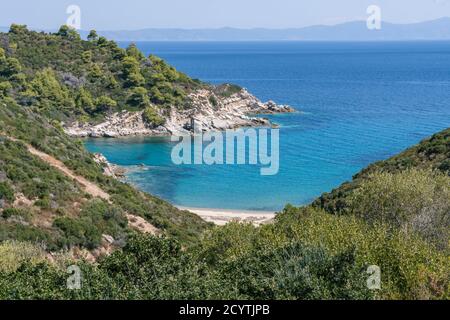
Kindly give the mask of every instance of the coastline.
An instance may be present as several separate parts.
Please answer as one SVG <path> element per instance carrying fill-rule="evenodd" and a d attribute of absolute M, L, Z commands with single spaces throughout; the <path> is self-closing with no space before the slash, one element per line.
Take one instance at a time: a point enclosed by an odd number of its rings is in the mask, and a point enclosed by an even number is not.
<path fill-rule="evenodd" d="M 190 207 L 176 206 L 178 209 L 183 210 L 189 211 L 198 215 L 204 220 L 208 222 L 214 223 L 216 225 L 221 226 L 225 225 L 230 222 L 234 221 L 246 223 L 251 223 L 257 226 L 260 225 L 270 223 L 273 221 L 276 216 L 276 213 L 271 211 L 255 211 L 235 209 L 227 209 L 205 208 L 194 208 Z"/>
<path fill-rule="evenodd" d="M 188 95 L 192 102 L 192 107 L 183 111 L 173 106 L 167 110 L 158 110 L 158 115 L 164 119 L 164 124 L 156 125 L 145 122 L 143 110 L 134 112 L 125 110 L 107 115 L 101 123 L 81 123 L 77 121 L 69 124 L 63 124 L 64 131 L 71 137 L 82 138 L 86 137 L 95 138 L 111 138 L 135 136 L 161 137 L 168 136 L 179 136 L 188 135 L 200 131 L 206 132 L 211 131 L 219 131 L 247 127 L 269 127 L 273 126 L 269 119 L 258 116 L 265 115 L 297 112 L 292 107 L 285 105 L 279 105 L 272 101 L 264 103 L 244 89 L 228 97 L 221 96 L 216 93 L 217 87 L 208 89 L 198 90 Z M 260 115 L 255 117 L 249 115 Z"/>

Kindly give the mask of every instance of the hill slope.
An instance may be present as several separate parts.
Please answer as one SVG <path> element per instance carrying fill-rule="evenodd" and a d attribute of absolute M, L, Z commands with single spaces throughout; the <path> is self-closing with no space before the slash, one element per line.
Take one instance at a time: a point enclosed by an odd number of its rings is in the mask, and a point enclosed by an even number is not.
<path fill-rule="evenodd" d="M 356 188 L 372 174 L 382 172 L 397 173 L 405 170 L 409 168 L 432 169 L 450 173 L 450 129 L 438 133 L 401 153 L 387 160 L 378 162 L 371 165 L 355 175 L 352 181 L 344 184 L 330 193 L 325 193 L 314 202 L 313 206 L 322 208 L 331 213 L 337 214 L 345 212 L 347 207 L 347 198 Z"/>
<path fill-rule="evenodd" d="M 98 35 L 93 30 L 89 36 L 89 41 L 81 40 L 79 34 L 64 26 L 56 33 L 49 34 L 30 31 L 24 26 L 12 25 L 9 33 L 0 33 L 0 60 L 4 66 L 0 72 L 0 91 L 11 95 L 20 105 L 25 105 L 50 118 L 60 121 L 66 127 L 69 134 L 76 136 L 111 136 L 140 134 L 151 135 L 167 135 L 180 132 L 185 133 L 192 131 L 194 121 L 205 129 L 225 129 L 244 126 L 269 125 L 267 120 L 247 116 L 248 114 L 282 112 L 292 112 L 291 108 L 273 103 L 263 103 L 242 88 L 232 85 L 213 86 L 191 78 L 176 70 L 161 59 L 153 55 L 146 57 L 132 44 L 126 50 L 119 47 L 116 43 Z"/>
<path fill-rule="evenodd" d="M 197 114 L 225 105 L 224 112 L 241 108 L 253 108 L 246 102 L 255 100 L 234 86 L 211 87 L 183 76 L 160 61 L 144 58 L 139 64 L 140 54 L 133 46 L 126 52 L 106 40 L 94 37 L 88 42 L 81 41 L 76 33 L 63 28 L 55 35 L 33 33 L 20 26 L 13 26 L 9 34 L 0 36 L 0 118 L 0 299 L 377 299 L 446 299 L 450 297 L 449 280 L 448 237 L 450 218 L 449 136 L 447 130 L 394 158 L 371 166 L 345 188 L 318 203 L 332 212 L 352 206 L 347 215 L 332 215 L 314 207 L 298 208 L 287 206 L 274 223 L 256 227 L 250 224 L 232 223 L 226 226 L 213 228 L 194 214 L 178 210 L 166 202 L 137 190 L 104 174 L 103 169 L 85 149 L 82 142 L 67 135 L 61 122 L 82 121 L 100 123 L 121 108 L 149 119 L 149 126 L 166 119 L 162 110 L 170 107 L 180 114 L 185 107 Z M 382 269 L 382 287 L 376 291 L 367 288 L 368 265 Z M 67 267 L 78 266 L 82 273 L 81 290 L 72 290 L 68 285 Z M 189 94 L 198 95 L 198 90 L 206 91 L 206 101 L 189 107 Z M 128 82 L 143 80 L 142 87 Z M 157 94 L 162 85 L 166 89 L 161 97 Z M 421 169 L 438 168 L 440 173 Z M 121 60 L 115 61 L 115 54 L 123 55 Z M 222 100 L 208 99 L 222 95 Z M 384 174 L 379 171 L 389 171 L 395 174 Z M 175 94 L 179 90 L 187 96 Z"/>
<path fill-rule="evenodd" d="M 69 248 L 73 246 L 80 246 L 93 249 L 101 244 L 102 234 L 113 236 L 116 240 L 125 239 L 129 229 L 126 214 L 142 217 L 166 234 L 187 242 L 192 242 L 208 225 L 194 214 L 180 211 L 164 201 L 140 192 L 129 186 L 104 175 L 101 166 L 96 163 L 80 142 L 72 140 L 62 130 L 54 127 L 50 121 L 26 108 L 21 107 L 9 98 L 2 98 L 0 102 L 0 149 L 0 210 L 3 216 L 0 236 L 2 240 L 10 239 L 43 242 L 51 249 Z M 55 165 L 49 165 L 48 160 L 49 156 L 58 161 Z M 87 190 L 88 185 L 95 186 L 94 190 Z"/>

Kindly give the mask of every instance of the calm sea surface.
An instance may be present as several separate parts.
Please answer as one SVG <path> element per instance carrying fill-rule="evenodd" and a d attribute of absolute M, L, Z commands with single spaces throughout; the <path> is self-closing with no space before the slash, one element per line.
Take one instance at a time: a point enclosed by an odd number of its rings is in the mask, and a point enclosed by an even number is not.
<path fill-rule="evenodd" d="M 274 176 L 261 176 L 259 166 L 218 166 L 196 165 L 174 166 L 171 161 L 172 144 L 165 138 L 148 138 L 116 140 L 107 139 L 89 140 L 85 144 L 90 151 L 103 153 L 110 161 L 129 168 L 128 180 L 140 188 L 181 206 L 255 210 L 278 210 L 288 203 L 298 205 L 308 203 L 323 192 L 332 190 L 371 162 L 388 158 L 428 136 L 450 126 L 450 42 L 396 43 L 314 43 L 280 42 L 236 43 L 146 42 L 137 44 L 146 54 L 152 53 L 162 57 L 177 68 L 194 78 L 213 83 L 231 82 L 245 87 L 263 101 L 271 99 L 282 104 L 288 104 L 303 112 L 290 115 L 271 116 L 273 121 L 281 125 L 280 136 L 280 172 Z"/>

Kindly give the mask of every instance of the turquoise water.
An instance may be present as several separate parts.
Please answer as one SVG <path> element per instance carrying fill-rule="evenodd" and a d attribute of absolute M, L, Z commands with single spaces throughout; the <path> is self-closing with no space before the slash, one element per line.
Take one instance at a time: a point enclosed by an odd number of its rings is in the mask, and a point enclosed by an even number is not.
<path fill-rule="evenodd" d="M 329 191 L 349 179 L 362 168 L 375 161 L 385 159 L 430 135 L 450 126 L 450 42 L 396 43 L 300 43 L 296 42 L 248 43 L 153 43 L 137 43 L 144 52 L 157 54 L 190 76 L 214 83 L 231 82 L 246 87 L 262 100 L 272 99 L 279 103 L 291 105 L 303 113 L 273 116 L 272 120 L 281 125 L 280 138 L 280 170 L 277 176 L 261 176 L 258 166 L 209 166 L 205 165 L 173 166 L 170 156 L 173 144 L 165 138 L 142 138 L 118 140 L 99 139 L 87 141 L 86 145 L 90 151 L 101 152 L 112 162 L 131 168 L 128 179 L 142 189 L 179 205 L 197 207 L 260 210 L 278 210 L 288 203 L 299 205 L 308 203 L 323 192 Z"/>

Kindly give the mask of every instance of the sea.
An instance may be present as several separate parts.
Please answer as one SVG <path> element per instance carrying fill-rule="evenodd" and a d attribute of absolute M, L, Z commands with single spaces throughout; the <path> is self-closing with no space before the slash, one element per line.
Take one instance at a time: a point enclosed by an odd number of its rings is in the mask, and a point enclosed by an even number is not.
<path fill-rule="evenodd" d="M 280 104 L 287 104 L 296 109 L 296 113 L 268 116 L 272 121 L 280 126 L 279 141 L 279 169 L 276 175 L 261 176 L 261 165 L 175 165 L 171 156 L 175 143 L 166 138 L 88 139 L 85 143 L 89 151 L 103 153 L 109 161 L 127 168 L 126 180 L 141 189 L 183 207 L 269 211 L 280 211 L 286 204 L 306 205 L 324 192 L 329 192 L 371 163 L 391 157 L 427 137 L 450 126 L 450 42 L 141 42 L 136 45 L 146 54 L 155 54 L 191 77 L 214 84 L 233 83 L 244 87 L 263 101 L 272 100 Z M 129 43 L 119 43 L 125 48 Z"/>

